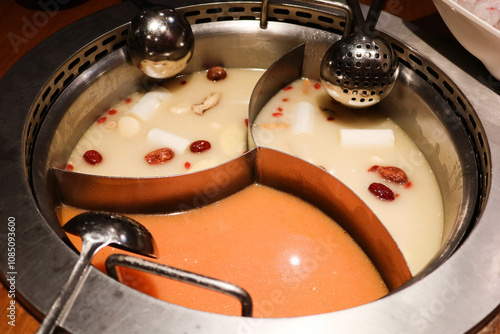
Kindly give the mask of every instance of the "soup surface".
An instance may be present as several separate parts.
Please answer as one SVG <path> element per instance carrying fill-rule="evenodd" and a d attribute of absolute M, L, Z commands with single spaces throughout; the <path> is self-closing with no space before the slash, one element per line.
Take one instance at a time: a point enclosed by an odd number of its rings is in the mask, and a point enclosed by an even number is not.
<path fill-rule="evenodd" d="M 318 81 L 300 79 L 280 91 L 261 111 L 251 129 L 256 144 L 280 150 L 321 166 L 350 187 L 377 214 L 400 248 L 413 274 L 418 273 L 433 257 L 441 246 L 443 227 L 443 203 L 434 174 L 422 153 L 412 141 L 392 120 L 372 111 L 350 110 L 331 101 Z M 154 88 L 147 92 L 138 92 L 119 102 L 107 111 L 89 128 L 73 151 L 67 165 L 67 169 L 83 173 L 112 176 L 142 177 L 175 175 L 205 169 L 235 158 L 247 150 L 248 104 L 251 93 L 263 71 L 244 69 L 218 69 L 214 76 L 211 69 L 165 81 L 163 86 Z"/>
<path fill-rule="evenodd" d="M 419 272 L 432 258 L 438 251 L 441 244 L 443 230 L 443 201 L 434 174 L 423 154 L 409 137 L 392 120 L 370 110 L 351 110 L 333 102 L 324 90 L 319 82 L 302 78 L 296 81 L 279 92 L 269 101 L 257 117 L 251 129 L 256 145 L 273 148 L 298 157 L 322 167 L 350 187 L 376 214 L 390 233 L 400 248 L 413 274 Z"/>
<path fill-rule="evenodd" d="M 166 176 L 196 171 L 217 165 L 239 156 L 247 150 L 248 104 L 253 88 L 263 72 L 259 70 L 243 69 L 226 69 L 226 78 L 216 80 L 205 71 L 179 77 L 166 81 L 164 85 L 153 89 L 148 92 L 137 92 L 119 102 L 108 110 L 91 125 L 74 149 L 68 161 L 67 169 L 77 172 L 97 175 L 135 177 Z"/>
<path fill-rule="evenodd" d="M 316 314 L 345 309 L 373 301 L 385 295 L 388 291 L 375 267 L 361 249 L 343 229 L 321 211 L 298 198 L 262 185 L 253 185 L 221 201 L 202 208 L 178 214 L 149 216 L 143 215 L 132 216 L 150 230 L 158 245 L 160 257 L 157 261 L 164 264 L 233 283 L 245 289 L 253 299 L 255 317 L 286 317 Z M 155 297 L 177 304 L 200 310 L 231 315 L 241 315 L 241 308 L 238 301 L 224 295 L 170 280 L 129 269 L 121 269 L 120 273 L 124 283 Z M 121 251 L 108 247 L 98 253 L 92 263 L 102 270 L 105 259 L 111 253 Z M 61 223 L 63 224 L 82 210 L 64 206 L 60 210 Z M 69 235 L 72 242 L 79 248 L 81 244 L 79 237 Z"/>

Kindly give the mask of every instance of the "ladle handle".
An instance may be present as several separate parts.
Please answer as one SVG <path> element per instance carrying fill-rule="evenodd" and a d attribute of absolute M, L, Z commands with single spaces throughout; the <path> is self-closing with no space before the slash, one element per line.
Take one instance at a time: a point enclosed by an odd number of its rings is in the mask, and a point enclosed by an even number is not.
<path fill-rule="evenodd" d="M 365 26 L 365 28 L 366 32 L 370 32 L 373 33 L 381 13 L 385 6 L 386 2 L 386 0 L 373 0 L 370 6 L 369 11 L 367 15 Z"/>
<path fill-rule="evenodd" d="M 97 251 L 106 245 L 101 242 L 83 241 L 81 254 L 67 281 L 56 299 L 50 309 L 36 333 L 39 334 L 48 334 L 53 332 L 58 323 L 62 322 L 67 315 L 73 304 L 78 294 L 90 271 L 90 263 L 93 256 Z"/>
<path fill-rule="evenodd" d="M 111 254 L 106 260 L 105 264 L 108 275 L 119 281 L 119 277 L 116 266 L 126 267 L 138 270 L 168 278 L 188 284 L 204 288 L 231 296 L 239 300 L 242 305 L 242 317 L 252 317 L 253 309 L 253 303 L 249 293 L 242 288 L 234 284 L 209 277 L 176 268 L 124 254 Z"/>
<path fill-rule="evenodd" d="M 141 9 L 144 9 L 159 6 L 159 4 L 154 3 L 147 0 L 128 0 L 131 1 L 135 5 Z"/>
<path fill-rule="evenodd" d="M 353 19 L 356 33 L 357 32 L 364 32 L 365 28 L 365 22 L 364 18 L 359 1 L 357 0 L 346 0 L 346 2 L 351 9 L 353 13 Z"/>

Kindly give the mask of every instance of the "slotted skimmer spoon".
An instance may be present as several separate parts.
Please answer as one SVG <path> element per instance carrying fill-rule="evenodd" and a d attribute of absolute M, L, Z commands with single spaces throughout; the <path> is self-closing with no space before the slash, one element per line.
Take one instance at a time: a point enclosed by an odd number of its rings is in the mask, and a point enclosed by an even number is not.
<path fill-rule="evenodd" d="M 331 46 L 324 55 L 320 70 L 321 81 L 330 96 L 337 101 L 351 108 L 366 108 L 379 102 L 390 93 L 399 73 L 398 60 L 390 44 L 383 38 L 375 34 L 375 27 L 386 2 L 385 0 L 373 0 L 365 23 L 359 2 L 355 0 L 346 0 L 353 12 L 355 29 L 354 34 L 342 38 Z"/>

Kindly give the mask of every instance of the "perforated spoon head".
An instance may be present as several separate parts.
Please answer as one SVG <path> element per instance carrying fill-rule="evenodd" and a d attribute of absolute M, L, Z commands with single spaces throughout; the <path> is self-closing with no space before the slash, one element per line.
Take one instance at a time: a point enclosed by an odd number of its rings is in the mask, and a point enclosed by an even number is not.
<path fill-rule="evenodd" d="M 339 40 L 330 47 L 323 58 L 320 75 L 322 82 L 329 95 L 337 101 L 349 107 L 356 108 L 364 108 L 376 104 L 389 94 L 393 87 L 399 73 L 398 60 L 391 46 L 383 39 L 379 37 L 370 37 L 360 33 L 356 33 Z"/>
<path fill-rule="evenodd" d="M 398 59 L 391 45 L 384 39 L 374 33 L 374 28 L 386 1 L 373 0 L 368 16 L 369 22 L 364 22 L 358 0 L 349 0 L 348 4 L 352 7 L 356 25 L 356 31 L 351 35 L 342 38 L 331 46 L 324 55 L 320 69 L 320 78 L 328 94 L 335 100 L 351 108 L 364 108 L 369 107 L 379 102 L 389 94 L 393 87 L 399 73 Z"/>

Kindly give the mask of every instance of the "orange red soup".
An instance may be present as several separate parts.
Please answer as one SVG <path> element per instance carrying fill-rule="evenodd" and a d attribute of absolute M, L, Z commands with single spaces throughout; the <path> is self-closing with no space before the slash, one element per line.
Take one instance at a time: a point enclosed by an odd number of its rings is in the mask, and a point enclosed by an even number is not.
<path fill-rule="evenodd" d="M 130 215 L 149 229 L 157 242 L 160 256 L 157 262 L 233 283 L 245 289 L 252 296 L 255 317 L 291 317 L 325 313 L 353 307 L 373 301 L 387 294 L 388 290 L 374 266 L 360 248 L 344 230 L 320 210 L 296 197 L 265 186 L 255 184 L 221 201 L 199 209 L 172 215 Z M 120 268 L 122 282 L 149 295 L 172 303 L 199 310 L 230 315 L 241 315 L 241 307 L 237 300 L 219 293 L 130 269 Z M 104 271 L 104 260 L 112 253 L 121 251 L 107 246 L 92 260 L 95 266 Z M 62 206 L 60 212 L 62 225 L 83 210 Z M 68 235 L 77 248 L 81 246 L 79 237 Z"/>

